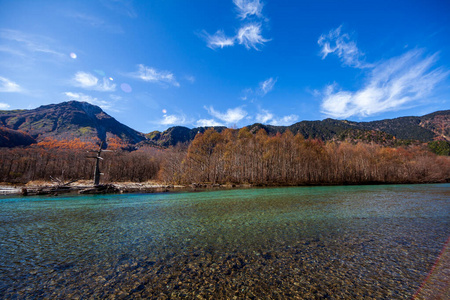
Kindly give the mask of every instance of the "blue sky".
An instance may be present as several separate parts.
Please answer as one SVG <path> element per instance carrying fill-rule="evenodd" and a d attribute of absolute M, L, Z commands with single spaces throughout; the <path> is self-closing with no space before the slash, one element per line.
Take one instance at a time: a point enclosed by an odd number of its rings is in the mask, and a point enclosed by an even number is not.
<path fill-rule="evenodd" d="M 86 101 L 99 106 L 122 123 L 145 133 L 178 125 L 190 127 L 220 125 L 237 128 L 257 122 L 276 125 L 289 125 L 302 120 L 320 120 L 328 117 L 358 121 L 366 121 L 410 115 L 422 115 L 438 110 L 450 109 L 450 2 L 442 0 L 416 1 L 412 0 L 342 1 L 229 0 L 215 1 L 152 0 L 144 1 L 106 0 L 66 1 L 0 0 L 0 109 L 25 109 L 71 100 Z"/>

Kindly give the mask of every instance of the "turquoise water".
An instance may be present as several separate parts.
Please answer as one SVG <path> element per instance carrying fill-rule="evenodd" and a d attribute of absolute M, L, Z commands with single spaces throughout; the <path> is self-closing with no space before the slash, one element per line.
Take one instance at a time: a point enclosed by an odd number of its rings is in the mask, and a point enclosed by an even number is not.
<path fill-rule="evenodd" d="M 368 298 L 409 299 L 415 293 L 431 268 L 450 234 L 450 184 L 434 185 L 412 185 L 272 188 L 181 193 L 46 197 L 0 197 L 0 294 L 7 298 L 107 298 L 111 297 L 138 298 L 154 298 L 163 297 L 178 298 L 199 296 L 216 298 L 294 298 L 315 299 L 329 297 L 337 299 L 352 298 Z"/>

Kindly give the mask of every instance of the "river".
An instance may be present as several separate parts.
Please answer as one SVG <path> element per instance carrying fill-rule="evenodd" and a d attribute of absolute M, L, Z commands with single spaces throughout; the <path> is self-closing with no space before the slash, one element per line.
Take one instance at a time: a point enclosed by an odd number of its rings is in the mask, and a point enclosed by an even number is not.
<path fill-rule="evenodd" d="M 36 197 L 0 196 L 0 294 L 5 298 L 165 298 L 258 299 L 365 299 L 370 298 L 393 299 L 410 299 L 420 288 L 439 258 L 450 235 L 450 183 L 424 185 L 398 185 L 263 188 L 179 193 Z"/>

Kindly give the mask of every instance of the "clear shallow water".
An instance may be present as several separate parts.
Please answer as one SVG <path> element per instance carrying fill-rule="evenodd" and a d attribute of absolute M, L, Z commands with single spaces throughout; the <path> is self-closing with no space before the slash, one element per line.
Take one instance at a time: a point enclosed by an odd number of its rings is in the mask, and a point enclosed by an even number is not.
<path fill-rule="evenodd" d="M 214 191 L 197 193 L 109 195 L 53 197 L 0 197 L 0 295 L 6 298 L 157 298 L 166 296 L 172 298 L 202 296 L 206 298 L 303 298 L 354 298 L 409 299 L 417 290 L 433 265 L 450 234 L 450 184 L 435 185 L 350 186 L 344 187 L 299 187 Z"/>

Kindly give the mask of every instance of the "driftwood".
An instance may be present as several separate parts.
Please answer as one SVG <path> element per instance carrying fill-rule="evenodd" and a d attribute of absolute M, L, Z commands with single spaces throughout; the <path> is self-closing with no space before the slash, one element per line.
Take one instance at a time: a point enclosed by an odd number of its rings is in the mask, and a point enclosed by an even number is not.
<path fill-rule="evenodd" d="M 34 195 L 56 195 L 64 193 L 69 193 L 74 192 L 78 190 L 78 188 L 76 188 L 69 186 L 70 184 L 75 182 L 79 180 L 71 180 L 67 182 L 65 182 L 59 178 L 55 178 L 51 176 L 50 175 L 51 180 L 57 184 L 56 186 L 47 186 L 35 188 L 22 188 L 22 194 L 23 196 Z"/>
<path fill-rule="evenodd" d="M 24 196 L 41 195 L 53 195 L 55 196 L 61 194 L 73 193 L 86 194 L 98 194 L 115 193 L 119 193 L 122 191 L 115 186 L 111 184 L 107 184 L 103 185 L 100 185 L 92 187 L 82 186 L 77 186 L 73 187 L 69 186 L 51 186 L 32 188 L 22 188 L 21 194 Z"/>
<path fill-rule="evenodd" d="M 39 195 L 56 195 L 66 193 L 70 193 L 78 190 L 72 187 L 68 186 L 52 186 L 50 187 L 29 188 L 22 188 L 21 194 L 24 196 Z"/>
<path fill-rule="evenodd" d="M 66 182 L 65 182 L 59 178 L 50 176 L 50 179 L 57 184 L 57 187 L 66 187 L 72 183 L 73 183 L 79 180 L 74 179 L 76 180 L 74 180 L 71 179 L 70 181 Z"/>
<path fill-rule="evenodd" d="M 87 188 L 79 191 L 80 194 L 98 194 L 115 193 L 119 193 L 120 191 L 117 187 L 111 184 L 106 184 L 102 185 L 98 185 L 91 188 Z"/>

